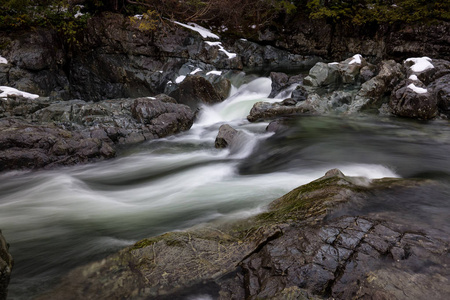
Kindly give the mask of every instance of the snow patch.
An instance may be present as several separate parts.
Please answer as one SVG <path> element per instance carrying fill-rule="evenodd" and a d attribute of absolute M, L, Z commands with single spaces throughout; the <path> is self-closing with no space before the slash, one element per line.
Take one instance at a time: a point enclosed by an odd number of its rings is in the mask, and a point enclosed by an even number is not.
<path fill-rule="evenodd" d="M 362 56 L 359 54 L 357 54 L 353 56 L 351 62 L 350 60 L 349 64 L 361 64 L 362 60 Z"/>
<path fill-rule="evenodd" d="M 7 59 L 1 56 L 0 57 L 0 64 L 7 64 L 8 63 Z"/>
<path fill-rule="evenodd" d="M 191 23 L 185 24 L 175 21 L 173 21 L 174 23 L 179 25 L 181 26 L 197 32 L 204 38 L 207 38 L 220 39 L 220 37 L 209 30 L 205 28 L 194 23 Z"/>
<path fill-rule="evenodd" d="M 414 75 L 409 76 L 408 80 L 409 79 L 414 81 L 418 81 L 419 80 L 417 76 L 413 74 Z"/>
<path fill-rule="evenodd" d="M 330 62 L 332 63 L 328 63 L 328 65 L 337 65 L 340 63 L 336 62 Z"/>
<path fill-rule="evenodd" d="M 147 98 L 152 100 L 156 100 L 156 98 L 154 97 L 149 97 L 151 96 L 147 97 Z"/>
<path fill-rule="evenodd" d="M 182 75 L 178 77 L 175 79 L 176 84 L 177 83 L 178 84 L 182 82 L 186 77 L 185 75 Z"/>
<path fill-rule="evenodd" d="M 16 95 L 21 96 L 27 98 L 34 99 L 39 97 L 39 95 L 29 93 L 21 91 L 11 87 L 4 86 L 0 86 L 0 94 L 0 98 L 7 98 L 9 94 L 10 95 Z"/>
<path fill-rule="evenodd" d="M 133 18 L 141 20 L 143 17 L 143 15 L 137 14 L 138 15 L 134 15 Z"/>
<path fill-rule="evenodd" d="M 409 88 L 415 92 L 419 94 L 422 94 L 427 93 L 427 89 L 422 88 L 415 86 L 412 82 L 411 84 L 407 86 Z"/>
<path fill-rule="evenodd" d="M 428 57 L 423 57 L 419 58 L 409 58 L 405 61 L 407 62 L 411 61 L 413 62 L 413 66 L 412 64 L 411 69 L 412 71 L 417 73 L 425 71 L 425 70 L 434 68 L 433 64 L 431 63 L 432 59 Z"/>
<path fill-rule="evenodd" d="M 191 75 L 192 73 L 192 75 L 197 73 L 203 71 L 202 69 L 198 68 L 195 69 L 195 70 L 190 73 Z"/>
<path fill-rule="evenodd" d="M 207 73 L 205 74 L 207 75 L 211 75 L 209 74 L 218 75 L 220 76 L 222 73 L 222 71 L 211 71 Z"/>
<path fill-rule="evenodd" d="M 221 42 L 216 42 L 206 41 L 204 42 L 211 46 L 218 46 L 220 51 L 224 52 L 228 57 L 230 59 L 234 58 L 238 55 L 236 53 L 232 53 L 224 49 Z"/>

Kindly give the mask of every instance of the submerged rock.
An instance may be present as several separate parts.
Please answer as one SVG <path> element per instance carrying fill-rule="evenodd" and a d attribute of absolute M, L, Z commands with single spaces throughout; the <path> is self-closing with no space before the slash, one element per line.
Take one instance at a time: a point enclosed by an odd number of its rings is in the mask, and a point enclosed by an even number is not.
<path fill-rule="evenodd" d="M 445 298 L 450 291 L 446 267 L 450 260 L 447 251 L 449 244 L 448 238 L 440 239 L 423 228 L 419 230 L 403 225 L 392 218 L 384 219 L 380 213 L 350 216 L 339 213 L 346 208 L 370 203 L 374 197 L 386 197 L 385 193 L 395 197 L 396 192 L 408 190 L 411 195 L 425 187 L 436 189 L 439 183 L 423 180 L 391 179 L 370 180 L 345 176 L 338 170 L 330 170 L 324 177 L 297 188 L 270 204 L 266 212 L 246 220 L 229 223 L 215 223 L 142 240 L 116 254 L 102 260 L 74 270 L 65 277 L 58 287 L 38 299 L 93 299 L 104 298 L 149 299 L 186 298 L 200 291 L 207 291 L 213 299 L 286 299 L 292 297 L 348 299 L 358 297 L 409 299 Z"/>
<path fill-rule="evenodd" d="M 10 280 L 11 272 L 14 264 L 13 259 L 9 251 L 9 245 L 6 241 L 2 234 L 0 229 L 0 300 L 7 300 L 8 287 Z"/>

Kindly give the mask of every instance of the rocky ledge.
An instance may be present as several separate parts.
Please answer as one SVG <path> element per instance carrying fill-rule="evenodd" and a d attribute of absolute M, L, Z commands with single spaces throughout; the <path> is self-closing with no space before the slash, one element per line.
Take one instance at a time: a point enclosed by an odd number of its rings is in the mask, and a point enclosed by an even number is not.
<path fill-rule="evenodd" d="M 5 300 L 7 297 L 7 289 L 10 279 L 11 273 L 13 266 L 13 260 L 11 254 L 7 251 L 9 250 L 9 246 L 5 240 L 0 229 L 0 300 Z"/>
<path fill-rule="evenodd" d="M 130 144 L 163 137 L 187 130 L 192 126 L 195 114 L 188 106 L 176 102 L 173 98 L 162 94 L 152 98 L 120 99 L 108 100 L 96 103 L 77 100 L 62 102 L 52 102 L 45 98 L 41 99 L 29 99 L 18 97 L 11 97 L 4 99 L 0 99 L 0 170 L 49 168 L 54 166 L 69 165 L 90 162 L 114 157 L 118 145 Z"/>
<path fill-rule="evenodd" d="M 63 279 L 60 285 L 39 299 L 177 299 L 200 294 L 208 294 L 215 299 L 406 299 L 444 299 L 450 292 L 448 265 L 450 261 L 448 250 L 449 243 L 448 236 L 439 236 L 419 224 L 415 227 L 405 225 L 399 220 L 379 213 L 349 214 L 346 208 L 364 205 L 387 193 L 392 196 L 406 190 L 411 194 L 428 188 L 438 188 L 439 183 L 428 180 L 415 180 L 386 178 L 370 181 L 364 178 L 345 177 L 339 170 L 331 170 L 323 177 L 292 191 L 271 203 L 266 212 L 246 220 L 203 225 L 184 231 L 172 232 L 141 241 L 103 260 L 74 270 Z"/>

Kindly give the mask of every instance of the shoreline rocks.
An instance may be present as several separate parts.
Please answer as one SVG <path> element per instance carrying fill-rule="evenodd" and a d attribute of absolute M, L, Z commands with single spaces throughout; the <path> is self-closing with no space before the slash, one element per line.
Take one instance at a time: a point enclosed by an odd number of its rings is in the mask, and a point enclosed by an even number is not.
<path fill-rule="evenodd" d="M 324 176 L 292 191 L 271 203 L 267 211 L 249 219 L 232 222 L 205 224 L 183 231 L 172 232 L 143 240 L 103 260 L 75 269 L 64 278 L 59 286 L 38 298 L 91 299 L 99 298 L 162 299 L 190 296 L 203 289 L 216 299 L 282 299 L 288 295 L 306 296 L 310 299 L 321 299 L 330 297 L 340 299 L 365 296 L 404 299 L 425 299 L 432 293 L 434 298 L 444 297 L 449 291 L 445 267 L 450 261 L 447 251 L 449 239 L 440 239 L 424 228 L 416 231 L 396 220 L 376 213 L 359 214 L 355 216 L 345 214 L 346 208 L 370 202 L 373 197 L 382 197 L 386 192 L 393 196 L 397 191 L 406 190 L 414 193 L 424 188 L 435 188 L 438 183 L 427 180 L 383 178 L 371 181 L 363 178 L 347 177 L 338 170 L 331 170 Z"/>
<path fill-rule="evenodd" d="M 62 102 L 51 102 L 46 99 L 29 100 L 24 98 L 0 99 L 0 110 L 4 118 L 0 120 L 0 170 L 51 168 L 51 167 L 84 163 L 115 157 L 115 148 L 119 145 L 131 144 L 168 136 L 187 130 L 192 126 L 195 114 L 188 106 L 176 103 L 174 99 L 163 94 L 152 98 L 121 99 L 109 100 L 94 103 L 77 100 Z"/>
<path fill-rule="evenodd" d="M 11 255 L 8 250 L 9 250 L 9 245 L 6 241 L 0 229 L 0 300 L 7 300 L 8 287 L 14 263 L 13 259 Z"/>

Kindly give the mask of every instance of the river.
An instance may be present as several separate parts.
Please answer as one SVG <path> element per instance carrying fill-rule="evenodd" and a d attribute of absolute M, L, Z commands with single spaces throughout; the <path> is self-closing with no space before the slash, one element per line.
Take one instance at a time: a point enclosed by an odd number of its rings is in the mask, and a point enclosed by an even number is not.
<path fill-rule="evenodd" d="M 99 163 L 38 172 L 11 172 L 0 174 L 0 228 L 9 243 L 15 264 L 9 289 L 9 299 L 29 299 L 44 291 L 57 282 L 60 277 L 74 267 L 102 258 L 143 238 L 188 227 L 220 218 L 244 218 L 262 211 L 269 202 L 298 186 L 319 178 L 329 169 L 338 168 L 346 175 L 374 178 L 389 177 L 418 177 L 438 179 L 450 187 L 450 127 L 448 121 L 439 120 L 424 122 L 369 115 L 347 116 L 304 116 L 291 122 L 291 128 L 276 135 L 266 132 L 267 123 L 250 123 L 245 119 L 253 104 L 258 101 L 281 101 L 266 98 L 270 91 L 270 78 L 259 78 L 232 90 L 232 97 L 219 104 L 203 108 L 191 130 L 182 134 L 121 149 L 116 159 Z M 414 197 L 400 204 L 403 211 L 420 210 L 416 215 L 425 218 L 431 214 L 436 221 L 431 225 L 449 230 L 450 203 L 442 195 L 433 199 L 418 199 Z M 219 126 L 226 123 L 244 132 L 244 137 L 231 149 L 214 149 L 214 142 Z"/>

